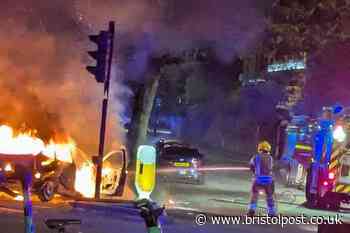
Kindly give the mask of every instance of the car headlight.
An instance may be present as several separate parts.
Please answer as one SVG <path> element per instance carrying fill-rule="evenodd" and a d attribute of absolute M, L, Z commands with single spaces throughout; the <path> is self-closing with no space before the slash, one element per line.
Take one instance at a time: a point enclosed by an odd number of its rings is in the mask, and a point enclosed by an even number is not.
<path fill-rule="evenodd" d="M 346 138 L 346 134 L 343 127 L 341 126 L 337 126 L 333 132 L 333 137 L 336 141 L 340 142 L 344 142 Z"/>

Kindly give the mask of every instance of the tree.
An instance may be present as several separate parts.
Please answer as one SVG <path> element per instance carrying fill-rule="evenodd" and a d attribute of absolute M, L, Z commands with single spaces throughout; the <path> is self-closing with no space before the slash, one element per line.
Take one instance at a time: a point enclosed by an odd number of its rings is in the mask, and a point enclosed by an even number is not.
<path fill-rule="evenodd" d="M 307 73 L 312 75 L 311 71 L 316 57 L 320 56 L 323 51 L 328 47 L 338 43 L 342 43 L 350 39 L 350 30 L 347 30 L 347 22 L 350 16 L 350 1 L 342 0 L 299 0 L 295 1 L 281 0 L 276 0 L 267 20 L 268 34 L 265 44 L 265 50 L 264 52 L 267 56 L 268 63 L 281 62 L 286 62 L 292 59 L 305 59 L 309 71 Z M 290 73 L 290 81 L 285 91 L 285 103 L 288 108 L 294 107 L 299 101 L 303 99 L 303 94 L 307 79 L 305 71 L 299 71 Z"/>
<path fill-rule="evenodd" d="M 146 140 L 149 123 L 150 116 L 152 111 L 155 98 L 158 88 L 160 79 L 164 76 L 164 71 L 167 66 L 175 64 L 179 64 L 182 60 L 177 57 L 174 57 L 166 53 L 165 55 L 151 59 L 149 69 L 150 67 L 149 77 L 147 77 L 145 83 L 141 84 L 134 84 L 134 92 L 135 94 L 133 107 L 131 123 L 129 128 L 128 137 L 128 145 L 130 157 L 130 166 L 133 168 L 138 146 L 143 144 Z"/>
<path fill-rule="evenodd" d="M 273 7 L 270 15 L 267 20 L 267 24 L 270 35 L 268 42 L 267 52 L 270 51 L 270 56 L 277 59 L 282 58 L 287 54 L 299 55 L 302 51 L 311 54 L 318 52 L 323 49 L 326 45 L 330 43 L 349 40 L 350 36 L 350 30 L 347 30 L 346 22 L 350 14 L 350 2 L 345 0 L 303 0 L 297 1 L 277 0 Z"/>

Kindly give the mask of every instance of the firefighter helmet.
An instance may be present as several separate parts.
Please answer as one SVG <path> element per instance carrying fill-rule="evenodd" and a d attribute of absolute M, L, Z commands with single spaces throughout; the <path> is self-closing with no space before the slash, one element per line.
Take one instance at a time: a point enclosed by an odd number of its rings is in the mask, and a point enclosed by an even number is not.
<path fill-rule="evenodd" d="M 263 141 L 259 143 L 258 146 L 258 152 L 261 153 L 265 152 L 266 153 L 270 153 L 271 151 L 271 147 L 270 143 L 266 141 Z"/>

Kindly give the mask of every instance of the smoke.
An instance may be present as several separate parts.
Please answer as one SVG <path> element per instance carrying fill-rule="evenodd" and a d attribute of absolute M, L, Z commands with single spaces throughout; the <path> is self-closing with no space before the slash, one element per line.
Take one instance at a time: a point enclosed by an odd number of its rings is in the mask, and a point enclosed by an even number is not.
<path fill-rule="evenodd" d="M 165 51 L 181 51 L 197 47 L 202 43 L 210 44 L 223 62 L 230 62 L 233 58 L 246 52 L 260 39 L 264 31 L 264 16 L 262 8 L 258 4 L 258 0 L 233 1 L 229 0 L 185 0 L 59 0 L 30 0 L 16 1 L 2 0 L 0 4 L 1 9 L 7 9 L 0 12 L 0 123 L 7 123 L 19 128 L 23 123 L 29 128 L 37 129 L 40 137 L 46 140 L 58 134 L 68 135 L 74 138 L 80 147 L 92 154 L 96 153 L 99 131 L 101 101 L 103 89 L 85 70 L 85 65 L 92 62 L 87 57 L 86 52 L 92 46 L 87 38 L 87 34 L 94 33 L 107 27 L 107 22 L 114 19 L 117 23 L 117 40 L 116 61 L 113 68 L 113 78 L 107 137 L 109 146 L 123 142 L 124 137 L 119 117 L 124 109 L 121 99 L 129 92 L 121 83 L 123 78 L 141 78 L 146 71 L 149 57 Z"/>
<path fill-rule="evenodd" d="M 100 121 L 100 112 L 103 93 L 103 88 L 101 84 L 97 84 L 93 77 L 85 71 L 86 49 L 85 44 L 85 25 L 81 25 L 76 18 L 73 1 L 25 1 L 20 4 L 1 0 L 0 7 L 7 10 L 1 12 L 0 17 L 0 124 L 9 124 L 14 127 L 18 128 L 24 125 L 28 128 L 37 130 L 39 136 L 45 140 L 59 136 L 72 137 L 77 143 L 79 147 L 91 154 L 96 154 L 97 150 Z M 122 108 L 118 101 L 118 95 L 113 95 L 110 105 L 109 118 L 107 129 L 108 133 L 107 144 L 110 150 L 112 145 L 123 143 L 123 133 L 119 123 L 118 116 Z"/>
<path fill-rule="evenodd" d="M 119 35 L 117 39 L 119 48 L 119 56 L 133 57 L 126 61 L 129 68 L 126 72 L 131 72 L 132 76 L 141 76 L 147 67 L 147 59 L 151 56 L 167 51 L 177 52 L 199 47 L 205 44 L 213 48 L 220 60 L 225 63 L 232 62 L 233 58 L 244 54 L 253 47 L 264 35 L 265 25 L 265 9 L 272 1 L 264 1 L 264 5 L 259 0 L 239 0 L 235 1 L 229 0 L 185 0 L 103 0 L 91 0 L 89 1 L 78 1 L 76 5 L 79 19 L 91 28 L 103 28 L 108 20 L 115 20 L 118 25 L 117 29 Z"/>

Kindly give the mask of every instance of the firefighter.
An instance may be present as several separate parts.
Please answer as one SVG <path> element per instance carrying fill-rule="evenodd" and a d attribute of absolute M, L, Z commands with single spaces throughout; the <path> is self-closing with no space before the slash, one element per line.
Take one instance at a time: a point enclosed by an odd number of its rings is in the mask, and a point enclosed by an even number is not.
<path fill-rule="evenodd" d="M 321 118 L 318 121 L 318 127 L 314 135 L 314 153 L 313 160 L 310 167 L 308 172 L 310 173 L 309 177 L 306 183 L 307 184 L 306 189 L 307 204 L 311 207 L 314 207 L 318 205 L 318 198 L 317 198 L 320 194 L 320 187 L 319 189 L 320 179 L 328 175 L 329 164 L 331 157 L 333 145 L 333 138 L 334 112 L 335 112 L 333 107 L 324 107 Z"/>
<path fill-rule="evenodd" d="M 324 107 L 321 119 L 319 121 L 319 129 L 316 133 L 314 140 L 315 152 L 315 156 L 314 160 L 319 163 L 326 161 L 326 162 L 330 161 L 332 151 L 333 141 L 333 127 L 334 123 L 333 116 L 333 108 L 329 107 Z"/>
<path fill-rule="evenodd" d="M 271 155 L 271 146 L 268 141 L 263 141 L 258 144 L 258 153 L 251 158 L 250 163 L 250 168 L 254 175 L 252 185 L 251 194 L 251 198 L 249 206 L 248 215 L 252 217 L 255 213 L 257 206 L 259 191 L 261 190 L 265 191 L 268 210 L 268 216 L 274 216 L 277 214 L 275 205 L 274 196 L 274 182 L 272 174 L 273 163 L 273 159 Z"/>

